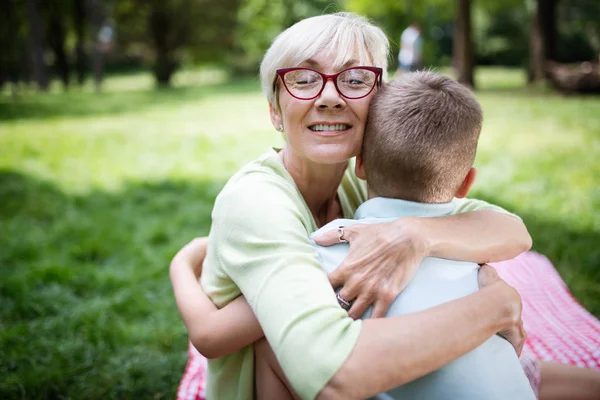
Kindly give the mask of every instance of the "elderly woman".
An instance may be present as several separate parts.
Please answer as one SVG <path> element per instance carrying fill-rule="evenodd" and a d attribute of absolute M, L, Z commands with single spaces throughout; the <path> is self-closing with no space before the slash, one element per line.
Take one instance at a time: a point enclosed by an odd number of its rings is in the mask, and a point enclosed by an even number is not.
<path fill-rule="evenodd" d="M 403 218 L 391 223 L 375 225 L 355 225 L 339 232 L 339 239 L 351 242 L 351 252 L 330 282 L 318 263 L 308 235 L 335 218 L 352 218 L 358 206 L 367 199 L 366 186 L 354 175 L 353 158 L 359 153 L 369 104 L 387 70 L 388 42 L 382 31 L 354 14 L 332 14 L 302 20 L 279 35 L 266 54 L 261 66 L 261 84 L 267 97 L 272 125 L 286 136 L 285 148 L 271 150 L 241 169 L 229 181 L 215 201 L 209 244 L 201 279 L 203 289 L 217 307 L 224 309 L 242 293 L 254 312 L 291 386 L 303 398 L 366 398 L 422 376 L 472 350 L 496 332 L 505 336 L 519 351 L 525 341 L 520 317 L 521 305 L 517 292 L 485 268 L 480 292 L 419 313 L 397 317 L 353 320 L 350 316 L 360 316 L 369 304 L 374 304 L 373 316 L 382 316 L 393 299 L 406 286 L 418 264 L 426 255 L 482 263 L 512 258 L 530 247 L 531 240 L 521 220 L 497 207 L 475 200 L 467 201 L 459 214 L 438 218 Z M 258 338 L 254 329 L 243 338 L 231 337 L 237 351 L 209 361 L 208 399 L 252 398 L 254 391 L 254 352 L 250 343 Z M 186 292 L 174 277 L 174 286 L 180 309 L 189 329 L 193 319 L 185 304 Z M 337 299 L 330 287 L 344 285 Z M 338 304 L 354 302 L 349 314 Z"/>

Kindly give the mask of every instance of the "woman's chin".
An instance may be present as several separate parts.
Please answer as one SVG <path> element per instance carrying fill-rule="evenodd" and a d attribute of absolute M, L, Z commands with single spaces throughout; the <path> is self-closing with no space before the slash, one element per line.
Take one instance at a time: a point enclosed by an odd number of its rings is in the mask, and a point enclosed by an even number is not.
<path fill-rule="evenodd" d="M 345 146 L 335 145 L 330 144 L 328 145 L 320 145 L 313 149 L 310 154 L 310 159 L 314 162 L 319 164 L 330 165 L 342 163 L 346 162 L 357 155 L 359 154 L 359 150 Z"/>

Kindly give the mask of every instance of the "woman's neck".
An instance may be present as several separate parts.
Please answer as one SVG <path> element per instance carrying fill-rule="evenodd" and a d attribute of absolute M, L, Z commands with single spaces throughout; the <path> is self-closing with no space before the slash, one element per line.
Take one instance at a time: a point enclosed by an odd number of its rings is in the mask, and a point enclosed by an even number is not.
<path fill-rule="evenodd" d="M 331 220 L 342 217 L 342 211 L 341 206 L 337 197 L 337 190 L 342 180 L 344 173 L 347 168 L 348 162 L 328 165 L 314 163 L 296 156 L 289 148 L 285 148 L 280 152 L 280 156 L 286 169 L 291 175 L 310 210 L 318 227 L 321 227 Z"/>

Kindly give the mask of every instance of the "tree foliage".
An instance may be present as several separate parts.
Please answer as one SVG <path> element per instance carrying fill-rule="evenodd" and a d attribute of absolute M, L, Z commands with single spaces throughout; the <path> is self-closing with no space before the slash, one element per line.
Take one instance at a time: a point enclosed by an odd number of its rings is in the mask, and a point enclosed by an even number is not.
<path fill-rule="evenodd" d="M 186 59 L 198 62 L 221 62 L 233 51 L 234 29 L 236 25 L 236 11 L 239 7 L 239 0 L 129 0 L 115 2 L 113 13 L 117 26 L 120 47 L 137 53 L 142 60 L 152 65 L 156 80 L 161 85 L 169 84 L 172 75 Z"/>
<path fill-rule="evenodd" d="M 35 77 L 33 65 L 40 71 L 47 67 L 49 73 L 60 78 L 66 87 L 70 84 L 72 71 L 77 71 L 77 82 L 83 83 L 88 68 L 113 70 L 117 68 L 142 67 L 153 69 L 158 84 L 166 84 L 182 64 L 218 64 L 237 74 L 256 74 L 260 61 L 273 39 L 284 29 L 303 18 L 338 11 L 353 11 L 371 19 L 387 33 L 391 44 L 391 67 L 395 66 L 401 32 L 412 22 L 420 22 L 425 42 L 424 65 L 449 65 L 452 57 L 453 29 L 456 16 L 456 1 L 440 0 L 332 0 L 8 0 L 0 1 L 0 84 L 9 81 L 29 81 Z M 474 54 L 478 64 L 529 65 L 529 40 L 532 17 L 537 0 L 498 0 L 494 1 L 474 1 L 472 5 Z M 557 11 L 557 35 L 554 56 L 557 61 L 569 62 L 597 58 L 600 48 L 600 3 L 596 0 L 559 0 Z M 98 32 L 107 23 L 117 33 L 109 51 L 99 54 L 97 40 Z M 40 21 L 33 28 L 27 5 L 37 5 Z"/>
<path fill-rule="evenodd" d="M 27 57 L 26 46 L 28 33 L 27 24 L 27 18 L 25 8 L 17 4 L 17 0 L 5 0 L 0 10 L 0 85 L 5 82 L 15 82 L 27 79 L 26 68 L 22 68 L 27 62 Z"/>
<path fill-rule="evenodd" d="M 343 4 L 347 10 L 369 17 L 386 32 L 390 41 L 392 55 L 398 54 L 399 48 L 399 39 L 402 32 L 411 22 L 419 22 L 422 27 L 422 32 L 426 43 L 423 56 L 426 65 L 439 65 L 442 61 L 443 55 L 451 53 L 451 44 L 448 40 L 451 34 L 450 24 L 454 17 L 454 3 L 446 0 L 426 0 L 422 1 L 412 0 L 403 1 L 385 0 L 374 2 L 367 0 L 346 0 Z M 390 66 L 394 66 L 397 61 L 395 55 Z"/>
<path fill-rule="evenodd" d="M 305 18 L 330 12 L 340 11 L 339 4 L 330 0 L 247 0 L 241 3 L 237 15 L 237 22 L 235 30 L 235 40 L 234 51 L 229 59 L 231 70 L 236 74 L 255 74 L 261 59 L 275 37 L 284 29 Z"/>

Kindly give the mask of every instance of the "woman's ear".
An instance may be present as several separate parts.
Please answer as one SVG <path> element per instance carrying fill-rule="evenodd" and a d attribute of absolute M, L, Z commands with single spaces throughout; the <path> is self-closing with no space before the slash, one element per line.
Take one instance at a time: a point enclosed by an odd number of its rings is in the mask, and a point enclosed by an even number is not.
<path fill-rule="evenodd" d="M 362 180 L 366 180 L 366 175 L 364 167 L 364 161 L 362 155 L 358 155 L 356 158 L 355 173 L 358 178 Z"/>
<path fill-rule="evenodd" d="M 466 175 L 461 185 L 457 191 L 455 195 L 456 198 L 462 198 L 466 197 L 476 178 L 477 172 L 475 168 L 471 168 Z"/>
<path fill-rule="evenodd" d="M 269 103 L 269 108 L 270 118 L 272 123 L 276 130 L 281 131 L 279 132 L 283 131 L 283 124 L 279 111 L 275 109 L 271 103 Z"/>

